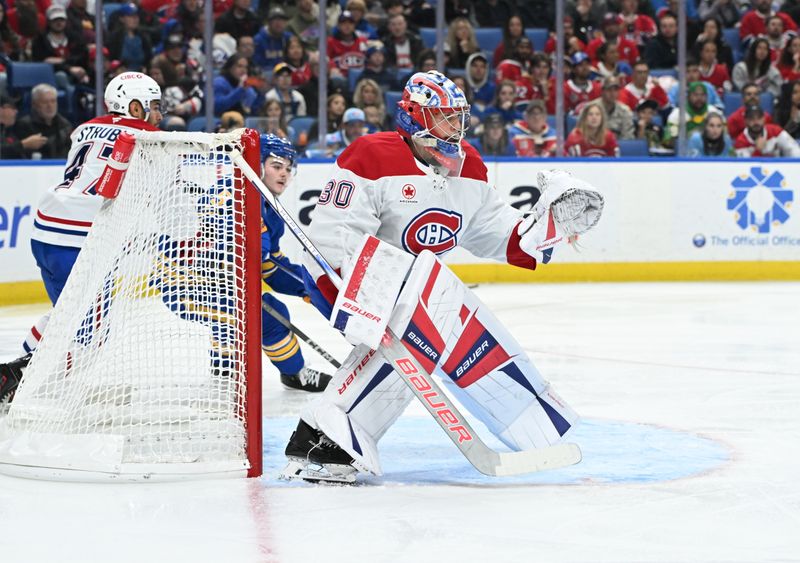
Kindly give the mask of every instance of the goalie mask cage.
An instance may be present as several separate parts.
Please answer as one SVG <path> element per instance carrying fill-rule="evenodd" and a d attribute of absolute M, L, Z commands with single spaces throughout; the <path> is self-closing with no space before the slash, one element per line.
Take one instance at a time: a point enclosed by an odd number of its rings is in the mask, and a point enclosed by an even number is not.
<path fill-rule="evenodd" d="M 135 150 L 118 197 L 103 203 L 5 419 L 0 417 L 0 471 L 14 475 L 61 480 L 146 480 L 261 475 L 261 451 L 260 196 L 232 161 L 232 151 L 239 150 L 253 170 L 260 170 L 258 134 L 250 129 L 226 134 L 137 132 Z"/>

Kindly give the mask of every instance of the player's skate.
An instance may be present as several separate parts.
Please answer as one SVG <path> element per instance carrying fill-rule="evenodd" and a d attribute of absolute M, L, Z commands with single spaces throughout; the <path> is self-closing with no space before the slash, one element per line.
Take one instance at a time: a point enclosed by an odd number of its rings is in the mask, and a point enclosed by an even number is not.
<path fill-rule="evenodd" d="M 33 353 L 31 353 L 7 363 L 0 364 L 0 412 L 3 406 L 11 402 L 15 392 L 21 380 L 24 368 L 28 365 Z"/>
<path fill-rule="evenodd" d="M 353 483 L 358 471 L 352 464 L 354 459 L 321 431 L 314 428 L 301 419 L 286 448 L 285 453 L 288 459 L 288 463 L 280 477 L 286 479 L 300 479 L 312 482 Z"/>
<path fill-rule="evenodd" d="M 331 376 L 316 370 L 305 367 L 297 374 L 281 374 L 280 378 L 283 385 L 292 389 L 300 390 L 310 392 L 319 392 L 324 391 L 331 379 Z"/>

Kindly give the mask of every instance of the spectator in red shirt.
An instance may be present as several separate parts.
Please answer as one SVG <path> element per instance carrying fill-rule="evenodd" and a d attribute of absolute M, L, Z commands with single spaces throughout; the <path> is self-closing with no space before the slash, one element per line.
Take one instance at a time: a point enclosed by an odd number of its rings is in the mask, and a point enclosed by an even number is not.
<path fill-rule="evenodd" d="M 630 64 L 634 64 L 639 57 L 639 51 L 635 43 L 620 34 L 622 20 L 618 14 L 610 12 L 605 15 L 603 22 L 603 30 L 601 34 L 590 41 L 587 47 L 587 53 L 590 57 L 593 63 L 597 63 L 598 59 L 596 53 L 598 48 L 605 43 L 612 43 L 617 45 L 620 59 L 627 61 Z"/>
<path fill-rule="evenodd" d="M 531 41 L 526 36 L 517 41 L 517 45 L 511 58 L 503 60 L 496 68 L 495 80 L 498 83 L 504 80 L 510 80 L 515 82 L 522 78 L 529 78 L 532 73 L 533 54 L 534 53 Z"/>
<path fill-rule="evenodd" d="M 746 128 L 738 137 L 735 142 L 734 147 L 737 156 L 746 158 L 753 157 L 800 157 L 800 146 L 789 134 L 776 124 L 766 124 L 764 110 L 759 106 L 750 106 L 745 111 L 745 118 Z"/>
<path fill-rule="evenodd" d="M 620 157 L 619 149 L 615 135 L 607 128 L 605 112 L 600 103 L 594 102 L 585 105 L 582 110 L 576 126 L 566 139 L 565 148 L 565 153 L 570 156 L 593 157 Z"/>
<path fill-rule="evenodd" d="M 717 60 L 721 63 L 725 65 L 729 72 L 733 69 L 733 55 L 731 47 L 726 43 L 722 33 L 719 21 L 713 18 L 708 18 L 703 23 L 703 30 L 698 36 L 691 51 L 695 58 L 699 60 L 702 47 L 706 41 L 713 41 L 717 47 Z"/>
<path fill-rule="evenodd" d="M 800 79 L 800 37 L 795 36 L 788 43 L 781 53 L 775 66 L 777 68 L 784 80 L 788 81 Z"/>
<path fill-rule="evenodd" d="M 746 84 L 742 90 L 742 105 L 728 116 L 727 126 L 731 139 L 736 140 L 745 128 L 745 111 L 748 107 L 755 106 L 760 106 L 760 97 L 761 91 L 758 85 L 754 81 Z M 764 117 L 766 123 L 772 123 L 772 117 L 766 110 Z"/>
<path fill-rule="evenodd" d="M 366 40 L 356 35 L 355 30 L 355 20 L 349 11 L 345 11 L 339 16 L 337 30 L 327 38 L 327 52 L 330 69 L 330 76 L 332 80 L 338 80 L 341 84 L 343 90 L 347 90 L 347 85 L 344 81 L 347 77 L 350 70 L 361 70 L 364 66 L 367 44 Z"/>
<path fill-rule="evenodd" d="M 639 14 L 638 11 L 639 0 L 620 0 L 620 13 L 622 21 L 622 35 L 627 39 L 634 42 L 638 47 L 642 47 L 652 38 L 657 34 L 657 27 L 655 21 L 650 17 L 644 14 Z"/>
<path fill-rule="evenodd" d="M 568 15 L 564 17 L 564 28 L 563 33 L 565 40 L 564 52 L 567 57 L 571 56 L 577 52 L 586 51 L 586 44 L 578 38 L 574 33 L 574 24 L 572 18 Z M 551 33 L 545 44 L 544 50 L 546 54 L 554 55 L 556 51 L 556 41 L 557 37 L 555 33 Z"/>
<path fill-rule="evenodd" d="M 797 36 L 797 32 L 790 30 L 785 30 L 785 25 L 783 19 L 776 15 L 767 18 L 766 23 L 766 31 L 765 36 L 770 46 L 773 63 L 776 59 L 778 54 L 786 45 L 791 38 Z"/>
<path fill-rule="evenodd" d="M 592 71 L 591 63 L 587 54 L 583 52 L 578 52 L 570 58 L 573 66 L 572 78 L 564 81 L 564 108 L 565 112 L 572 112 L 579 106 L 584 103 L 599 98 L 602 92 L 601 84 L 597 81 L 593 81 L 589 79 Z"/>
<path fill-rule="evenodd" d="M 698 67 L 700 74 L 702 80 L 711 84 L 716 88 L 718 94 L 732 90 L 732 84 L 728 70 L 723 64 L 718 63 L 717 58 L 717 46 L 715 42 L 711 40 L 707 40 L 702 45 L 700 52 L 700 58 Z"/>
<path fill-rule="evenodd" d="M 509 132 L 509 136 L 518 156 L 533 157 L 556 157 L 556 134 L 548 125 L 545 105 L 542 100 L 532 100 L 524 112 L 524 120 L 515 121 Z"/>
<path fill-rule="evenodd" d="M 652 99 L 657 103 L 660 110 L 665 109 L 669 104 L 669 100 L 667 94 L 649 74 L 649 66 L 646 61 L 642 60 L 636 62 L 633 68 L 632 81 L 625 86 L 620 93 L 620 100 L 634 110 L 643 99 Z"/>
<path fill-rule="evenodd" d="M 522 19 L 517 15 L 513 15 L 508 20 L 503 29 L 503 37 L 501 43 L 495 48 L 493 58 L 492 66 L 497 67 L 501 61 L 511 58 L 515 52 L 518 41 L 524 36 L 524 29 Z"/>
<path fill-rule="evenodd" d="M 755 38 L 766 34 L 766 21 L 769 16 L 776 15 L 784 21 L 784 30 L 797 31 L 797 26 L 790 16 L 783 12 L 773 12 L 771 6 L 771 0 L 753 0 L 752 4 L 753 9 L 747 13 L 742 17 L 739 32 L 743 47 Z"/>

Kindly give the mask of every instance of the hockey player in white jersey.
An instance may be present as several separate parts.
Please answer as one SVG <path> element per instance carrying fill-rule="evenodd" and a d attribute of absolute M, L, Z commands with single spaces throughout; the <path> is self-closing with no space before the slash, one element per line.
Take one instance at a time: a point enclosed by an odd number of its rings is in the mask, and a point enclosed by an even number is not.
<path fill-rule="evenodd" d="M 77 127 L 71 135 L 71 148 L 67 158 L 63 181 L 49 189 L 40 201 L 34 220 L 31 245 L 33 254 L 40 269 L 48 296 L 55 306 L 103 200 L 94 190 L 107 163 L 116 139 L 120 132 L 140 130 L 155 131 L 162 118 L 160 110 L 161 90 L 157 83 L 150 77 L 138 72 L 126 72 L 109 81 L 104 96 L 109 115 L 95 118 Z M 39 320 L 23 343 L 24 356 L 7 364 L 0 364 L 0 402 L 9 401 L 20 380 L 22 373 L 38 343 L 49 318 L 49 312 Z"/>
<path fill-rule="evenodd" d="M 363 266 L 364 236 L 369 234 L 417 259 L 395 309 L 418 298 L 426 307 L 425 327 L 400 335 L 426 370 L 439 376 L 469 410 L 513 450 L 524 450 L 558 442 L 578 418 L 549 388 L 518 345 L 479 301 L 452 275 L 438 275 L 445 267 L 436 259 L 459 245 L 476 255 L 531 269 L 550 261 L 554 247 L 591 228 L 601 216 L 602 198 L 592 187 L 564 172 L 540 173 L 541 198 L 528 217 L 507 203 L 487 183 L 487 170 L 476 150 L 463 140 L 469 121 L 469 106 L 462 91 L 444 75 L 433 71 L 413 74 L 406 86 L 396 114 L 397 131 L 379 133 L 359 138 L 340 155 L 319 198 L 308 235 L 316 247 L 344 279 L 346 288 L 352 272 Z M 377 443 L 410 401 L 412 392 L 373 346 L 357 345 L 336 374 L 320 400 L 306 409 L 285 451 L 289 461 L 284 476 L 351 482 L 355 470 L 381 474 Z M 342 308 L 335 287 L 319 265 L 306 254 L 307 287 L 314 303 L 347 338 L 353 311 Z M 561 215 L 554 222 L 555 202 L 568 192 L 584 194 L 575 214 L 560 204 Z M 452 312 L 440 306 L 451 299 Z M 416 288 L 409 289 L 414 275 L 419 280 Z M 397 268 L 402 277 L 408 266 Z M 403 297 L 410 290 L 420 294 Z"/>

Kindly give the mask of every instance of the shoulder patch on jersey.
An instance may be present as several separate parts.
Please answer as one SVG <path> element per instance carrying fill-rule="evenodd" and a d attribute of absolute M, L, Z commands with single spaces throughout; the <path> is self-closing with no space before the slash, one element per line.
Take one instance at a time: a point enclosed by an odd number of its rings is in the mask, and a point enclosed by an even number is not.
<path fill-rule="evenodd" d="M 488 180 L 487 169 L 480 155 L 476 149 L 465 140 L 462 140 L 462 147 L 465 153 L 465 157 L 460 176 L 466 178 L 487 182 Z"/>
<path fill-rule="evenodd" d="M 417 166 L 413 155 L 410 149 L 405 143 L 399 133 L 391 131 L 366 135 L 357 139 L 343 151 L 336 161 L 340 168 L 348 170 L 365 179 L 375 180 L 388 176 L 413 175 L 421 176 L 425 174 Z"/>

